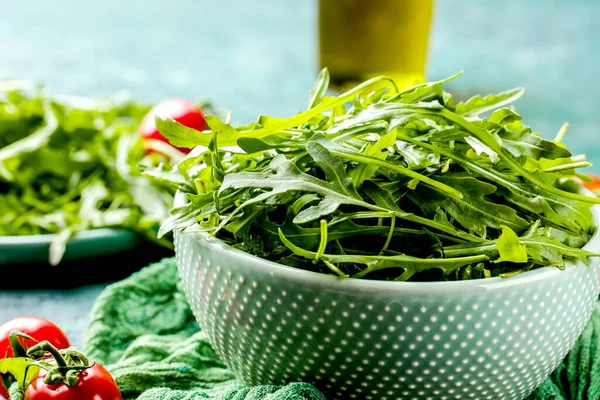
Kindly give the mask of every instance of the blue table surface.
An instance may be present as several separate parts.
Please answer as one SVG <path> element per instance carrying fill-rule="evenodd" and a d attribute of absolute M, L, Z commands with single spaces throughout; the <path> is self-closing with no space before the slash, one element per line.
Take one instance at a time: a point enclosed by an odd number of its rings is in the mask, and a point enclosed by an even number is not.
<path fill-rule="evenodd" d="M 27 79 L 45 83 L 53 92 L 77 95 L 104 97 L 123 91 L 133 98 L 152 101 L 174 96 L 207 98 L 233 111 L 233 122 L 249 122 L 259 114 L 285 116 L 304 108 L 308 93 L 317 72 L 317 9 L 315 0 L 225 0 L 220 2 L 205 0 L 175 0 L 168 2 L 153 0 L 106 0 L 99 2 L 30 0 L 26 1 L 0 0 L 0 78 Z M 586 152 L 589 160 L 600 164 L 600 124 L 598 116 L 600 85 L 597 68 L 600 58 L 600 2 L 594 0 L 548 1 L 437 0 L 430 47 L 428 74 L 431 79 L 443 78 L 464 69 L 464 75 L 452 85 L 456 90 L 483 94 L 519 86 L 526 86 L 527 92 L 517 105 L 526 122 L 545 137 L 553 137 L 563 122 L 569 121 L 571 128 L 565 141 L 575 153 Z M 63 326 L 76 345 L 81 345 L 91 306 L 105 284 L 99 284 L 66 290 L 0 291 L 0 322 L 21 314 L 35 314 L 49 318 Z"/>

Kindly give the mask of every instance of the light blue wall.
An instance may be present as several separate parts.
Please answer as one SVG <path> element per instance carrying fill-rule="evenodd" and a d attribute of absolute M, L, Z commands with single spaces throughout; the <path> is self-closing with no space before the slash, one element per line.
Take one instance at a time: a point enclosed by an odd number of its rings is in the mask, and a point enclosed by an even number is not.
<path fill-rule="evenodd" d="M 295 112 L 305 105 L 307 92 L 316 73 L 316 0 L 176 0 L 172 1 L 108 0 L 93 2 L 74 0 L 49 1 L 43 0 L 16 1 L 0 0 L 0 78 L 24 78 L 45 81 L 54 91 L 95 96 L 106 96 L 124 88 L 137 98 L 155 100 L 174 95 L 207 97 L 233 110 L 234 121 L 248 122 L 260 113 L 282 116 Z M 465 74 L 455 86 L 456 90 L 466 93 L 493 91 L 523 85 L 528 89 L 518 106 L 526 121 L 547 137 L 552 137 L 563 122 L 570 121 L 571 129 L 566 141 L 577 152 L 585 151 L 600 166 L 600 124 L 598 115 L 600 84 L 597 72 L 600 56 L 600 1 L 486 0 L 438 0 L 431 45 L 430 78 L 440 78 L 464 69 Z"/>

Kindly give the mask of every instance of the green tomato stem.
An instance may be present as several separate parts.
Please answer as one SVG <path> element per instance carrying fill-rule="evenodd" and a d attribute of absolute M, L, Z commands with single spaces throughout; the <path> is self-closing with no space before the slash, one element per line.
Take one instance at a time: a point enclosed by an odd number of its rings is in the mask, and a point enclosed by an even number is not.
<path fill-rule="evenodd" d="M 29 340 L 36 341 L 28 335 L 22 333 L 18 331 L 12 331 L 9 335 L 9 341 L 13 351 L 13 357 L 27 357 L 27 351 L 21 343 L 19 338 L 24 338 Z"/>
<path fill-rule="evenodd" d="M 58 367 L 68 367 L 65 359 L 58 350 L 57 348 L 47 341 L 42 341 L 34 346 L 27 350 L 27 356 L 35 358 L 42 358 L 38 355 L 42 354 L 42 357 L 45 353 L 49 353 L 54 359 Z"/>

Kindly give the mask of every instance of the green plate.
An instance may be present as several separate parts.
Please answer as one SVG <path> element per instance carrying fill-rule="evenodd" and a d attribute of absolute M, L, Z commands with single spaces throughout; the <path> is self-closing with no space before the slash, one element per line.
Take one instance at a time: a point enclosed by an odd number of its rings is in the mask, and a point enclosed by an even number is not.
<path fill-rule="evenodd" d="M 117 253 L 134 248 L 140 241 L 139 236 L 134 232 L 122 229 L 100 228 L 77 233 L 68 243 L 61 262 Z M 49 235 L 13 236 L 0 236 L 0 264 L 48 263 L 49 251 L 49 245 L 57 235 Z"/>

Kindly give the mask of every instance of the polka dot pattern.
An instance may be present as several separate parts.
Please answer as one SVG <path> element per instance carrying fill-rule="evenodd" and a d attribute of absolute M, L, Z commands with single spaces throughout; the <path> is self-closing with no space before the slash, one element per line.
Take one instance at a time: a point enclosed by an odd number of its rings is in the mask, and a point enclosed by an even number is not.
<path fill-rule="evenodd" d="M 399 399 L 523 399 L 535 389 L 556 367 L 573 345 L 589 319 L 599 291 L 598 263 L 540 274 L 526 284 L 509 284 L 511 279 L 491 285 L 471 286 L 470 290 L 447 290 L 453 283 L 440 284 L 439 290 L 420 291 L 392 285 L 382 283 L 380 289 L 359 290 L 360 282 L 329 280 L 330 284 L 315 283 L 312 274 L 266 264 L 260 260 L 223 250 L 219 244 L 202 242 L 189 235 L 175 234 L 176 254 L 185 293 L 198 322 L 208 334 L 215 349 L 225 363 L 248 385 L 279 384 L 300 380 L 314 383 L 330 399 L 394 400 Z"/>

